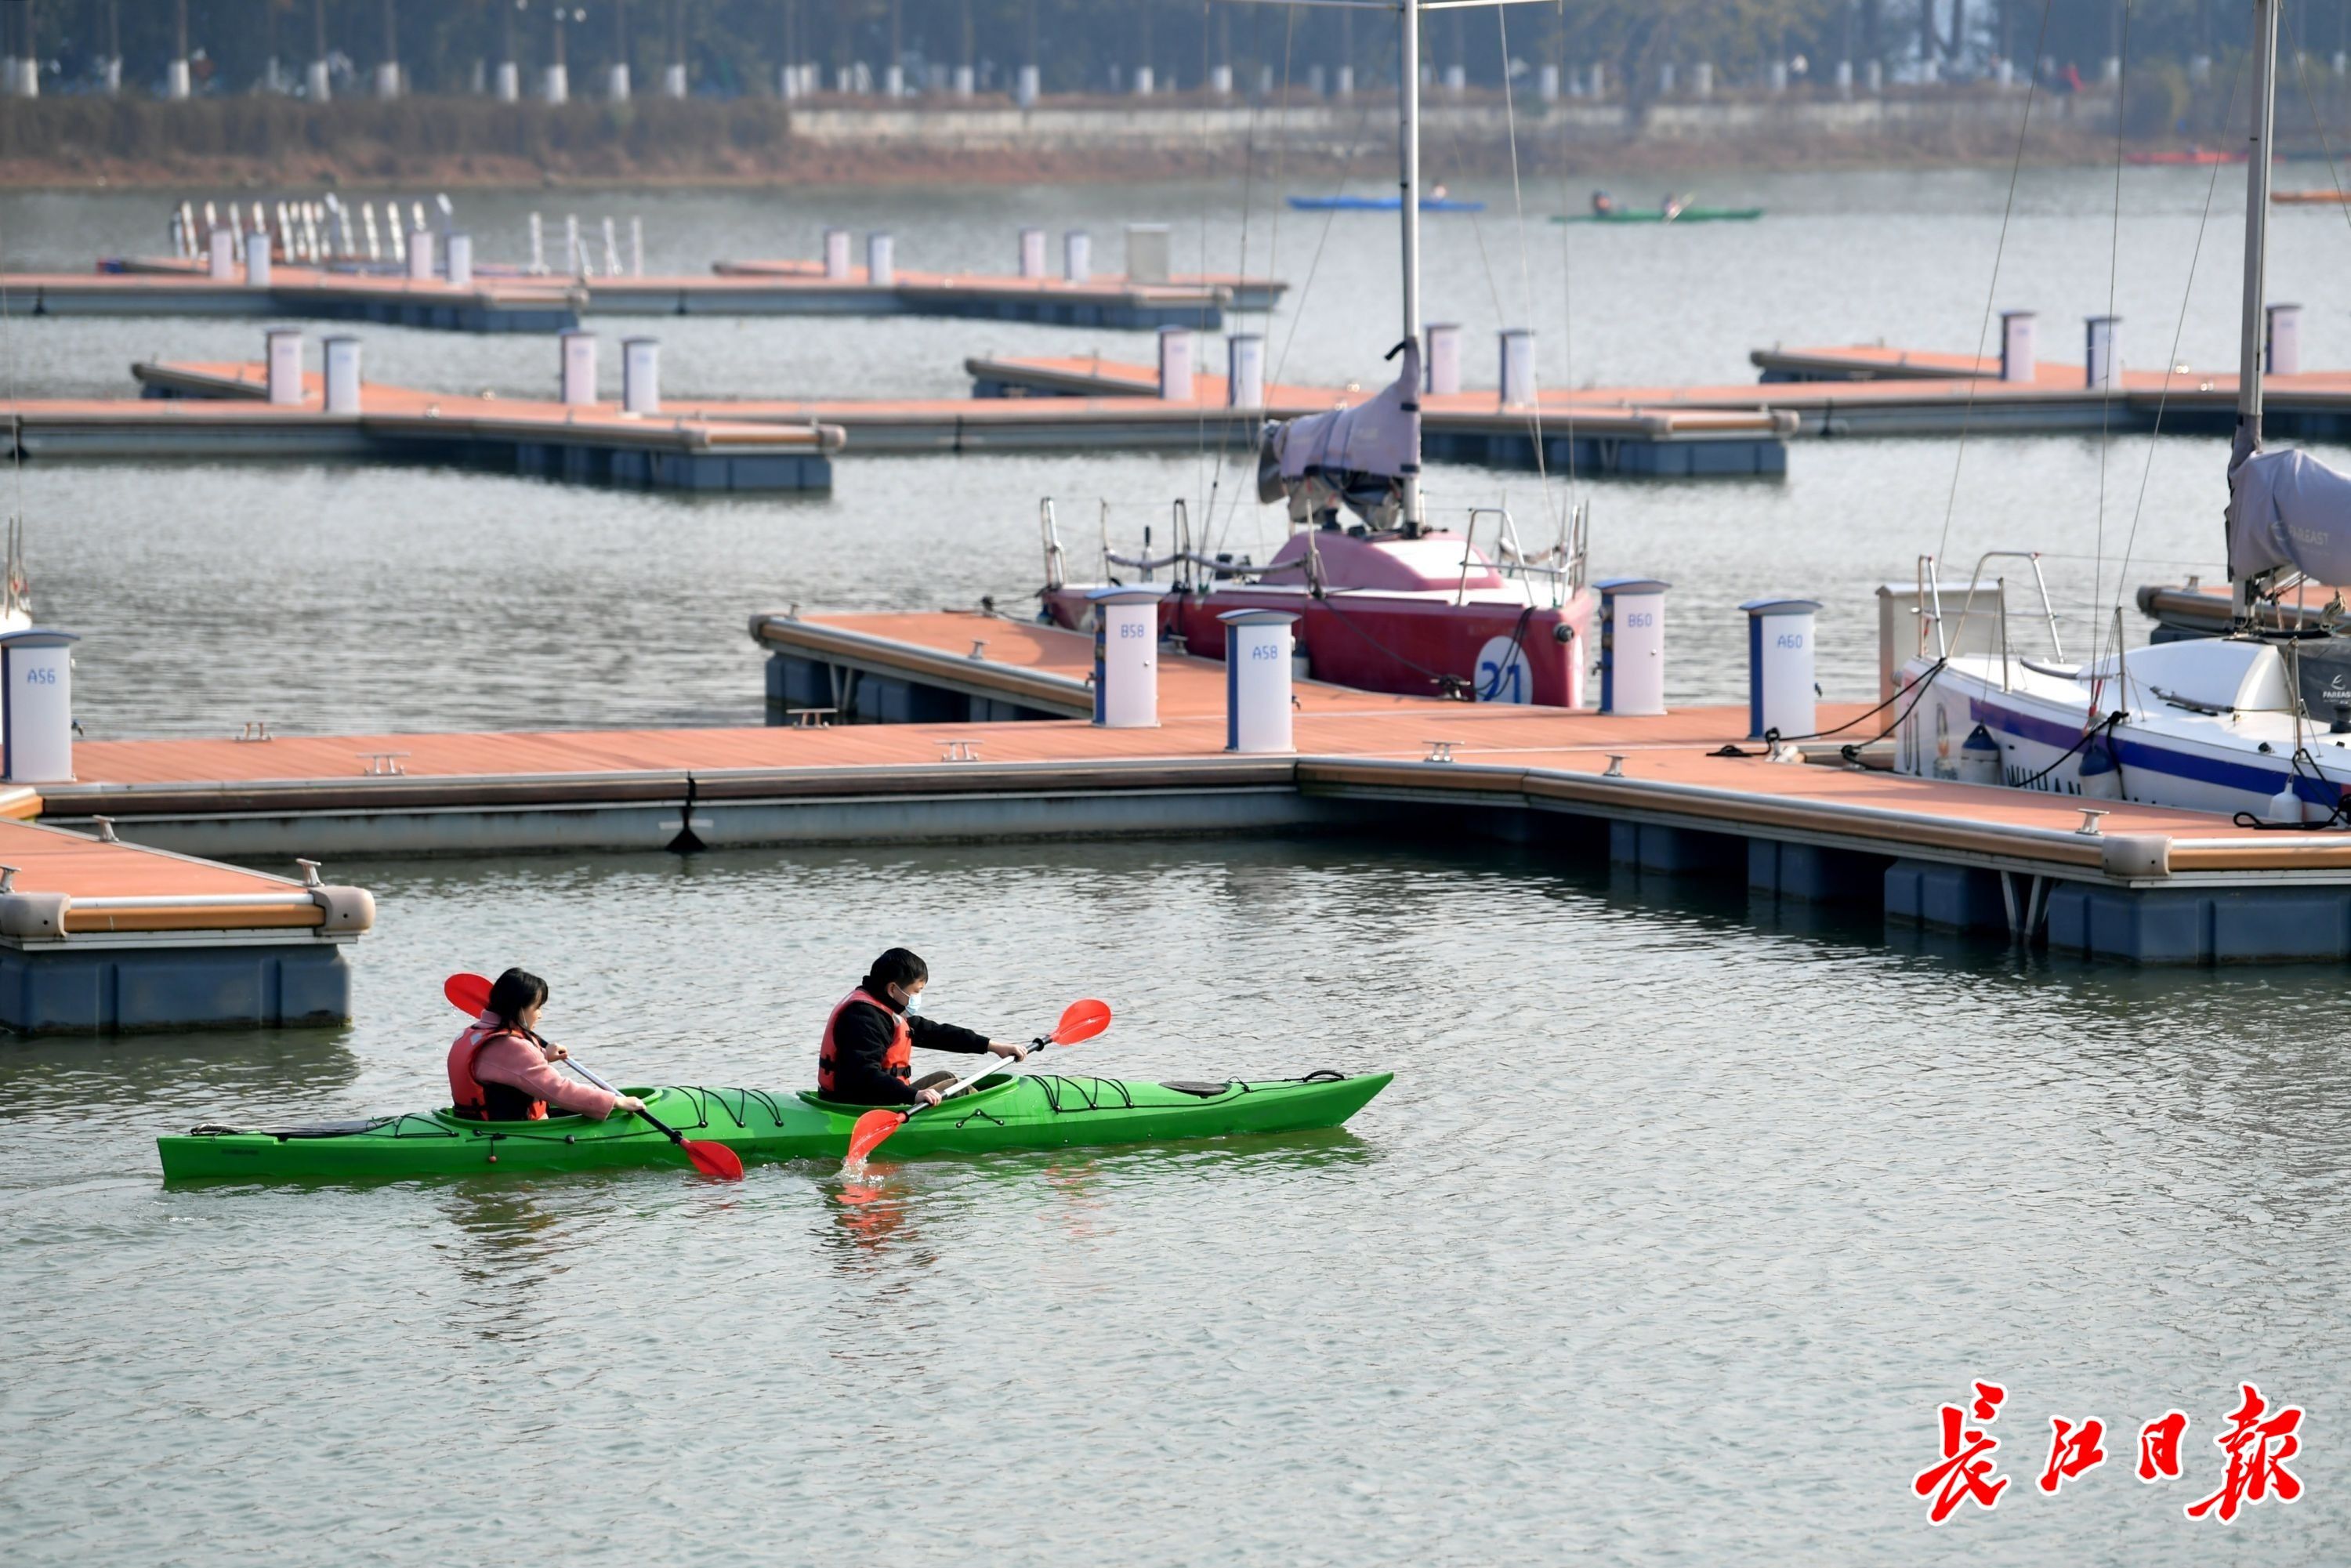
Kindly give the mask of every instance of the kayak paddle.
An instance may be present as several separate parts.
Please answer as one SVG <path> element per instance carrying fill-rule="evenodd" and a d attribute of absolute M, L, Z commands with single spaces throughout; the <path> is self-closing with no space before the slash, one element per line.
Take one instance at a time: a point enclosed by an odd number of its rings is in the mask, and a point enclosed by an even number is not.
<path fill-rule="evenodd" d="M 716 1179 L 742 1180 L 746 1171 L 737 1153 L 722 1144 L 689 1139 L 642 1108 L 634 1113 L 682 1149 L 699 1174 Z M 460 1010 L 477 1017 L 487 1009 L 492 982 L 478 975 L 462 973 L 450 976 L 444 983 L 444 997 Z M 584 1064 L 567 1057 L 568 1063 L 591 1084 L 616 1094 L 621 1092 Z"/>
<path fill-rule="evenodd" d="M 1109 1027 L 1113 1016 L 1107 1002 L 1088 998 L 1071 1003 L 1051 1032 L 1031 1041 L 1031 1051 L 1051 1045 L 1067 1046 L 1096 1037 Z M 911 1111 L 880 1107 L 862 1114 L 852 1127 L 845 1164 L 858 1166 L 910 1118 L 931 1107 L 918 1103 Z M 979 1071 L 953 1083 L 942 1092 L 942 1103 L 999 1069 L 993 1061 Z"/>

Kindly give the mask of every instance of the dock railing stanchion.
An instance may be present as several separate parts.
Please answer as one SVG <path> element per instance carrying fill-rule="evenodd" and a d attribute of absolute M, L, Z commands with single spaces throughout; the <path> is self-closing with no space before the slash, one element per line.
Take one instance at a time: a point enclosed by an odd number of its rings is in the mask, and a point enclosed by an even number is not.
<path fill-rule="evenodd" d="M 1294 612 L 1274 610 L 1237 610 L 1217 616 L 1227 628 L 1226 664 L 1228 710 L 1227 750 L 1245 754 L 1286 754 L 1294 751 L 1292 722 L 1293 625 L 1299 618 Z"/>
<path fill-rule="evenodd" d="M 1093 724 L 1102 727 L 1156 727 L 1156 697 L 1160 639 L 1159 606 L 1167 590 L 1163 585 L 1106 587 L 1088 594 L 1094 619 Z"/>
<path fill-rule="evenodd" d="M 1770 731 L 1784 737 L 1809 736 L 1817 730 L 1814 636 L 1819 601 L 1790 598 L 1761 598 L 1747 601 L 1740 607 L 1748 616 L 1750 738 L 1761 738 Z"/>
<path fill-rule="evenodd" d="M 1617 577 L 1593 584 L 1601 598 L 1601 712 L 1614 715 L 1651 716 L 1665 715 L 1663 601 L 1669 583 L 1649 577 Z"/>

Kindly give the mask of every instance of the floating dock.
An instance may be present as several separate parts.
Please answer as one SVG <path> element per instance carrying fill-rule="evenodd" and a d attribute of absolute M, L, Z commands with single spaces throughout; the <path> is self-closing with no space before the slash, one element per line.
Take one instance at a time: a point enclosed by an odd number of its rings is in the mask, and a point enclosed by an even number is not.
<path fill-rule="evenodd" d="M 0 786 L 0 1027 L 23 1033 L 340 1024 L 350 1019 L 349 947 L 373 924 L 373 902 L 365 891 L 267 874 L 115 841 L 104 822 L 78 832 L 23 820 L 42 810 L 41 795 L 33 788 Z"/>
<path fill-rule="evenodd" d="M 1266 420 L 1336 405 L 1349 393 L 1270 387 L 1265 409 L 1226 407 L 1222 378 L 1196 377 L 1194 397 L 1179 401 L 1131 391 L 1110 396 L 977 396 L 968 399 L 663 399 L 661 421 L 682 420 L 721 427 L 838 430 L 854 453 L 956 453 L 1251 449 Z M 1543 430 L 1544 448 L 1562 471 L 1572 445 L 1585 473 L 1694 476 L 1736 476 L 1784 472 L 1783 422 L 1740 413 L 1593 411 L 1569 426 Z M 1473 414 L 1433 412 L 1425 422 L 1424 447 L 1428 456 L 1534 467 L 1536 437 L 1524 415 L 1485 410 Z M 261 397 L 265 372 L 258 363 L 141 362 L 132 371 L 152 397 L 250 400 Z M 483 398 L 367 382 L 362 398 L 368 409 L 434 407 L 446 418 L 485 406 Z M 507 411 L 523 405 L 500 398 L 487 406 Z"/>
<path fill-rule="evenodd" d="M 1736 449 L 1708 445 L 1707 419 L 1741 421 L 1782 442 L 1793 436 L 1838 437 L 2154 432 L 2224 434 L 2234 427 L 2235 375 L 2126 371 L 2114 390 L 2090 388 L 2083 366 L 2040 362 L 2031 382 L 2003 382 L 1996 361 L 1877 347 L 1757 350 L 1750 357 L 1763 372 L 1761 383 L 1541 389 L 1533 403 L 1505 409 L 1494 390 L 1424 396 L 1424 444 L 1427 456 L 1531 466 L 1531 427 L 1540 419 L 1552 471 L 1565 470 L 1570 425 L 1580 471 L 1677 474 L 1672 451 L 1618 453 L 1609 446 L 1633 421 L 1671 434 L 1661 445 L 1710 457 Z M 978 396 L 1103 398 L 1156 386 L 1153 366 L 1068 357 L 997 356 L 967 361 Z M 2335 440 L 2351 435 L 2351 372 L 2323 371 L 2264 376 L 2265 416 L 2273 434 Z M 1275 386 L 1265 394 L 1278 417 L 1361 401 L 1376 392 Z M 1223 378 L 1195 374 L 1196 397 L 1221 399 Z M 1664 466 L 1641 467 L 1654 455 Z"/>
<path fill-rule="evenodd" d="M 323 376 L 308 373 L 300 402 L 268 403 L 266 366 L 228 364 L 191 367 L 183 373 L 135 365 L 145 390 L 140 398 L 0 401 L 0 432 L 27 460 L 118 459 L 347 458 L 451 464 L 564 481 L 655 490 L 788 492 L 830 490 L 832 456 L 845 443 L 840 427 L 809 422 L 736 423 L 686 414 L 633 415 L 611 403 L 579 405 L 481 395 L 438 394 L 367 382 L 358 414 L 327 412 Z"/>
<path fill-rule="evenodd" d="M 225 317 L 358 322 L 479 333 L 549 332 L 577 327 L 581 301 L 564 280 L 480 279 L 464 285 L 287 264 L 273 266 L 267 285 L 254 287 L 242 279 L 215 280 L 193 263 L 158 262 L 130 269 L 104 264 L 94 273 L 11 273 L 0 277 L 11 313 L 36 316 Z"/>
<path fill-rule="evenodd" d="M 1159 726 L 1112 730 L 1068 717 L 1004 717 L 991 705 L 1060 713 L 1091 662 L 1091 638 L 991 615 L 943 613 L 883 617 L 761 616 L 752 629 L 762 649 L 865 690 L 760 729 L 100 742 L 77 748 L 78 782 L 42 789 L 44 820 L 67 826 L 110 816 L 127 838 L 195 852 L 409 854 L 1006 840 L 1320 831 L 1504 840 L 1616 869 L 1637 892 L 1654 876 L 1725 879 L 1756 897 L 1875 911 L 1889 927 L 1966 930 L 2096 958 L 2179 964 L 2351 958 L 2351 834 L 2240 832 L 2220 816 L 1896 776 L 1844 762 L 1831 738 L 1788 762 L 1760 756 L 1742 707 L 1638 717 L 1377 695 L 1299 684 L 1293 756 L 1226 752 L 1222 666 L 1173 653 L 1162 659 Z M 833 723 L 843 710 L 886 717 L 897 703 L 909 723 Z M 1829 705 L 1823 727 L 1861 717 L 1860 705 Z"/>
<path fill-rule="evenodd" d="M 1162 284 L 1099 276 L 1085 282 L 895 269 L 880 284 L 862 267 L 835 277 L 816 262 L 765 261 L 718 264 L 711 275 L 568 277 L 508 273 L 481 275 L 466 285 L 386 275 L 381 270 L 277 263 L 266 286 L 211 278 L 203 265 L 164 257 L 105 261 L 89 274 L 17 273 L 0 277 L 13 309 L 33 315 L 218 316 L 367 322 L 466 332 L 543 332 L 575 328 L 582 316 L 925 316 L 1137 330 L 1176 325 L 1215 330 L 1231 309 L 1270 310 L 1284 288 L 1279 282 L 1177 276 Z"/>

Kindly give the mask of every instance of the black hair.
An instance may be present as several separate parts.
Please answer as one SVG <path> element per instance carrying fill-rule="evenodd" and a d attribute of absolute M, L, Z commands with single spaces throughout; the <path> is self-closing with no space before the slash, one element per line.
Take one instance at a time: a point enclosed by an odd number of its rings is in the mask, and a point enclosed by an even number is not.
<path fill-rule="evenodd" d="M 520 1014 L 528 1007 L 544 1004 L 549 994 L 547 983 L 539 977 L 517 967 L 510 967 L 493 983 L 486 1009 L 501 1022 L 510 1027 L 520 1028 Z"/>
<path fill-rule="evenodd" d="M 881 954 L 872 964 L 862 988 L 875 997 L 887 1000 L 887 988 L 891 985 L 906 988 L 917 981 L 927 981 L 928 972 L 925 960 L 912 950 L 903 947 L 893 947 Z"/>

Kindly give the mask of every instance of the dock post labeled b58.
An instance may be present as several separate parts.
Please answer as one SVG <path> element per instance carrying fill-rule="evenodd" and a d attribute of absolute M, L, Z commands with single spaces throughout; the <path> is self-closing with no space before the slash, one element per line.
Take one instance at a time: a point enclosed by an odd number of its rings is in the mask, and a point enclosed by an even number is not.
<path fill-rule="evenodd" d="M 1664 714 L 1663 645 L 1663 597 L 1670 583 L 1644 577 L 1619 577 L 1602 580 L 1594 585 L 1601 597 L 1601 712 L 1649 717 Z"/>
<path fill-rule="evenodd" d="M 1088 594 L 1094 619 L 1093 724 L 1105 727 L 1156 727 L 1160 603 L 1166 591 L 1163 584 L 1108 587 Z"/>
<path fill-rule="evenodd" d="M 1228 751 L 1277 754 L 1293 752 L 1291 695 L 1294 612 L 1273 610 L 1236 610 L 1217 616 L 1227 628 Z"/>
<path fill-rule="evenodd" d="M 1785 737 L 1811 736 L 1816 729 L 1814 630 L 1818 601 L 1789 598 L 1760 598 L 1740 604 L 1749 617 L 1750 688 L 1749 696 L 1750 738 L 1761 738 L 1771 732 Z"/>

